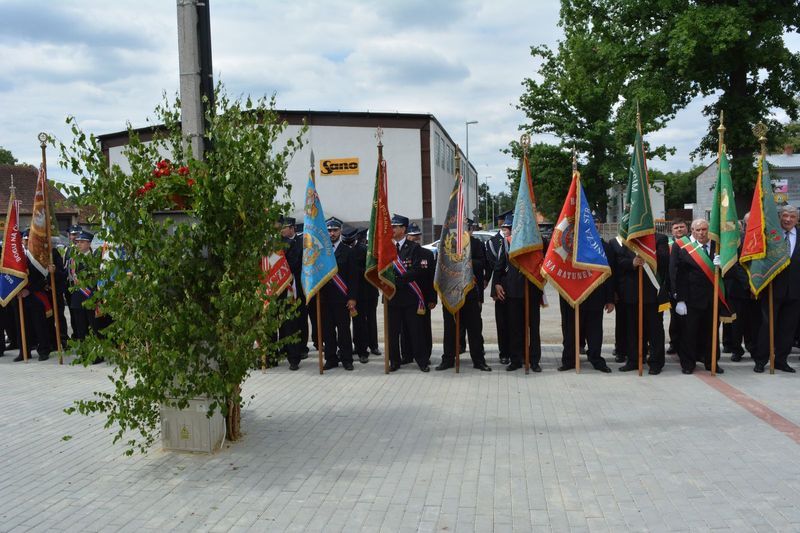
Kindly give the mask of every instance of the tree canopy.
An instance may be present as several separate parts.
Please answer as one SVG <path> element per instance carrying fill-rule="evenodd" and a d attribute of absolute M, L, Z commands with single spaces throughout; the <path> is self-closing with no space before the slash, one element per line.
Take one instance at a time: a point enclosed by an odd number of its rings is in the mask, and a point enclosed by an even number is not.
<path fill-rule="evenodd" d="M 0 164 L 9 165 L 13 165 L 17 163 L 17 159 L 13 155 L 11 151 L 0 146 Z"/>

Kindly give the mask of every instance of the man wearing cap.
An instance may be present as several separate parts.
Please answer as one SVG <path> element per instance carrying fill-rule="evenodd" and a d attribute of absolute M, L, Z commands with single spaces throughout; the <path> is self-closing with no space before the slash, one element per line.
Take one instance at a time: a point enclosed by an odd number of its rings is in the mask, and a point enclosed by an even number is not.
<path fill-rule="evenodd" d="M 343 222 L 334 216 L 326 221 L 338 268 L 337 274 L 323 286 L 319 293 L 322 319 L 325 364 L 323 368 L 327 370 L 337 367 L 340 361 L 345 370 L 353 371 L 353 347 L 350 329 L 350 316 L 357 312 L 357 299 L 359 280 L 357 274 L 357 269 L 353 263 L 351 249 L 343 243 L 341 235 Z"/>
<path fill-rule="evenodd" d="M 351 249 L 352 263 L 357 272 L 359 283 L 356 305 L 357 313 L 352 319 L 352 327 L 354 351 L 362 364 L 367 364 L 369 355 L 368 316 L 368 288 L 373 286 L 363 278 L 365 272 L 367 247 L 358 241 L 359 230 L 355 228 L 343 233 L 343 240 Z"/>
<path fill-rule="evenodd" d="M 510 362 L 506 368 L 507 371 L 514 371 L 523 367 L 524 356 L 525 320 L 525 303 L 524 299 L 525 285 L 529 285 L 529 322 L 527 326 L 530 332 L 530 353 L 531 371 L 536 372 L 541 372 L 540 308 L 543 302 L 543 291 L 533 284 L 509 261 L 508 250 L 511 234 L 507 238 L 494 272 L 494 280 L 497 299 L 504 302 L 505 315 L 504 319 L 508 325 L 509 347 Z M 513 215 L 509 215 L 503 224 L 513 228 Z M 548 243 L 544 240 L 543 249 L 547 249 Z"/>
<path fill-rule="evenodd" d="M 87 269 L 87 256 L 91 254 L 91 242 L 93 238 L 92 233 L 81 230 L 74 240 L 75 248 L 69 258 L 67 265 L 67 277 L 69 288 L 69 306 L 73 330 L 73 339 L 84 340 L 93 326 L 94 318 L 94 309 L 86 309 L 83 304 L 91 297 L 94 291 L 93 287 L 85 283 L 85 279 L 81 279 L 81 272 Z"/>
<path fill-rule="evenodd" d="M 503 218 L 498 233 L 487 242 L 485 247 L 487 263 L 487 270 L 486 281 L 491 284 L 490 295 L 494 302 L 494 308 L 496 329 L 498 341 L 500 364 L 508 364 L 510 361 L 506 315 L 506 301 L 497 298 L 496 289 L 496 284 L 497 276 L 494 272 L 501 255 L 507 252 L 507 239 L 511 234 L 511 223 L 512 219 L 510 216 L 507 223 Z"/>
<path fill-rule="evenodd" d="M 471 235 L 476 225 L 471 219 L 467 219 L 467 224 L 470 241 L 472 267 L 475 284 L 467 294 L 463 305 L 459 311 L 460 335 L 464 332 L 468 333 L 470 355 L 474 368 L 483 371 L 491 371 L 485 360 L 484 340 L 482 334 L 481 306 L 483 302 L 484 282 L 486 256 L 484 247 L 481 241 Z M 445 370 L 453 367 L 455 363 L 455 317 L 443 305 L 444 332 L 442 361 L 435 370 Z M 463 349 L 463 343 L 459 346 Z"/>
<path fill-rule="evenodd" d="M 289 363 L 290 370 L 297 370 L 302 356 L 303 340 L 301 331 L 302 323 L 305 322 L 307 332 L 307 312 L 304 301 L 305 299 L 300 280 L 302 265 L 302 240 L 296 237 L 295 228 L 295 219 L 291 217 L 281 217 L 281 237 L 284 244 L 285 257 L 293 278 L 292 289 L 295 293 L 295 297 L 298 303 L 296 314 L 293 318 L 285 319 L 279 327 L 278 334 L 279 338 L 286 338 L 296 333 L 300 336 L 295 342 L 285 345 L 283 350 Z M 288 297 L 288 289 L 278 296 L 283 299 Z"/>
<path fill-rule="evenodd" d="M 390 352 L 390 371 L 397 371 L 401 365 L 400 338 L 403 327 L 407 328 L 412 343 L 411 347 L 413 356 L 422 372 L 429 372 L 429 358 L 424 358 L 424 349 L 419 328 L 420 316 L 426 312 L 426 302 L 419 284 L 421 280 L 421 258 L 419 245 L 407 239 L 406 233 L 410 221 L 407 217 L 395 214 L 391 220 L 393 235 L 398 257 L 395 267 L 395 281 L 396 291 L 394 297 L 388 302 L 389 320 L 389 335 L 388 344 Z"/>
<path fill-rule="evenodd" d="M 84 229 L 79 225 L 73 225 L 69 227 L 68 237 L 69 241 L 64 254 L 64 264 L 65 270 L 64 274 L 68 280 L 69 276 L 68 268 L 72 258 L 77 252 L 76 238 Z M 75 318 L 70 311 L 70 327 L 74 335 L 76 328 Z M 65 306 L 70 307 L 71 296 L 67 290 L 64 296 Z M 62 336 L 66 334 L 66 328 L 62 327 Z M 60 317 L 64 317 L 64 313 L 60 313 Z"/>
<path fill-rule="evenodd" d="M 376 355 L 382 355 L 378 343 L 377 311 L 379 296 L 379 290 L 370 283 L 365 281 L 361 283 L 362 276 L 359 285 L 359 299 L 358 303 L 359 315 L 362 311 L 362 306 L 366 317 L 367 329 L 367 345 L 371 354 Z M 359 230 L 357 237 L 357 245 L 363 247 L 365 251 L 364 266 L 366 270 L 367 230 L 366 228 Z"/>
<path fill-rule="evenodd" d="M 423 293 L 426 306 L 424 315 L 419 316 L 419 330 L 422 335 L 422 358 L 430 362 L 432 351 L 432 335 L 431 314 L 438 302 L 438 295 L 434 288 L 434 277 L 436 265 L 436 259 L 434 253 L 420 245 L 419 249 L 420 259 L 420 280 L 419 285 Z M 401 358 L 403 364 L 412 363 L 413 357 L 406 357 L 405 350 L 409 350 L 413 344 L 408 335 L 409 331 L 404 329 L 401 346 Z M 407 233 L 407 239 L 419 245 L 421 240 L 421 230 L 417 224 L 410 222 Z"/>

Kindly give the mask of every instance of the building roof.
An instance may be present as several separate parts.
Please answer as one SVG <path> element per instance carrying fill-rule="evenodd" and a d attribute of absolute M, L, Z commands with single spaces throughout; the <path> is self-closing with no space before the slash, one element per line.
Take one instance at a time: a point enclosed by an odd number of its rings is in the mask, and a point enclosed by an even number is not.
<path fill-rule="evenodd" d="M 16 198 L 21 202 L 19 211 L 21 215 L 30 215 L 32 211 L 35 192 L 38 176 L 38 169 L 31 165 L 0 165 L 0 206 L 3 210 L 3 221 L 10 197 L 11 178 L 13 174 Z M 51 203 L 54 207 L 56 214 L 73 215 L 77 216 L 79 212 L 78 208 L 66 199 L 62 193 L 54 187 L 50 187 L 48 192 Z"/>
<path fill-rule="evenodd" d="M 767 160 L 771 167 L 786 169 L 795 169 L 800 168 L 800 155 L 794 154 L 778 153 L 780 154 L 775 154 L 767 155 Z"/>

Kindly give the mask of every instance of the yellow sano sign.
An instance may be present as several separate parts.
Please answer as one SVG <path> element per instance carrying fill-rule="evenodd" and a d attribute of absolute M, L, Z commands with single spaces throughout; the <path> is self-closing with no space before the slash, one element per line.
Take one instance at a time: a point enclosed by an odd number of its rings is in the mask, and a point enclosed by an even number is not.
<path fill-rule="evenodd" d="M 320 159 L 320 174 L 324 176 L 333 175 L 350 175 L 359 174 L 359 158 L 346 158 L 342 159 Z"/>

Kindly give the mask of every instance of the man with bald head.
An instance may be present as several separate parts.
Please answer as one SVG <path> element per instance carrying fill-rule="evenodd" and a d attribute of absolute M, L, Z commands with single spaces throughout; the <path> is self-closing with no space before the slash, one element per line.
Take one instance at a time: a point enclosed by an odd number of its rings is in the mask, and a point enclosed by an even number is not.
<path fill-rule="evenodd" d="M 713 321 L 713 279 L 715 248 L 715 243 L 709 239 L 709 225 L 707 220 L 700 218 L 692 221 L 690 243 L 685 239 L 677 242 L 678 246 L 674 252 L 676 255 L 674 263 L 677 269 L 675 273 L 676 313 L 685 317 L 682 348 L 678 352 L 683 374 L 692 374 L 698 361 L 703 361 L 706 369 L 711 370 L 711 340 L 713 328 L 718 327 Z M 721 374 L 725 371 L 717 365 L 716 371 Z"/>
<path fill-rule="evenodd" d="M 779 208 L 779 213 L 782 236 L 790 258 L 789 266 L 780 272 L 772 281 L 774 324 L 775 368 L 793 374 L 796 370 L 787 364 L 788 356 L 791 350 L 795 332 L 800 321 L 800 251 L 797 238 L 798 208 L 791 205 L 786 205 Z M 769 312 L 769 290 L 764 290 L 759 296 L 763 326 L 760 330 L 754 372 L 762 373 L 769 360 L 769 330 L 768 326 Z"/>

